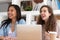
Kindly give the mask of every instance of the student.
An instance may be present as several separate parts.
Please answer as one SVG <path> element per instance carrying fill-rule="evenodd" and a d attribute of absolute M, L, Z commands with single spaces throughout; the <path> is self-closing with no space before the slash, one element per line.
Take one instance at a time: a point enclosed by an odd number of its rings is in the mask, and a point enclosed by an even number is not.
<path fill-rule="evenodd" d="M 43 5 L 40 9 L 40 14 L 38 19 L 37 24 L 41 24 L 43 29 L 43 38 L 41 39 L 46 40 L 50 40 L 49 33 L 49 31 L 55 31 L 56 33 L 56 20 L 54 16 L 52 8 L 47 5 Z"/>
<path fill-rule="evenodd" d="M 0 29 L 0 39 L 5 40 L 15 40 L 16 34 L 16 24 L 25 24 L 25 20 L 23 19 L 21 19 L 21 11 L 18 5 L 15 5 L 13 4 L 9 6 L 8 9 L 8 18 L 6 20 L 2 21 L 2 23 Z"/>

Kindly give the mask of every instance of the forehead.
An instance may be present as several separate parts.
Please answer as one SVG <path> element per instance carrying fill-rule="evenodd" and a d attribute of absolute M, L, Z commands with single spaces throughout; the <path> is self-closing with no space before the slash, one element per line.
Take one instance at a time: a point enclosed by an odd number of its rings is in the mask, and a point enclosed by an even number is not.
<path fill-rule="evenodd" d="M 16 9 L 12 6 L 10 6 L 9 9 L 14 9 L 14 10 Z"/>
<path fill-rule="evenodd" d="M 40 10 L 48 10 L 48 8 L 46 7 L 44 7 Z"/>

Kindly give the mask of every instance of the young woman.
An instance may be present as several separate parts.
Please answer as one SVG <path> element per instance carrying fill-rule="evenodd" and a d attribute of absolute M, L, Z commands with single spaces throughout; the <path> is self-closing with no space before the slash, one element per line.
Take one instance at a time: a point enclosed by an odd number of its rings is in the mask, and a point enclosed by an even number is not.
<path fill-rule="evenodd" d="M 40 14 L 38 19 L 37 24 L 41 24 L 43 27 L 42 26 L 43 30 L 43 38 L 41 39 L 46 40 L 50 40 L 49 35 L 49 33 L 47 32 L 52 31 L 56 31 L 56 20 L 54 16 L 52 8 L 47 5 L 43 5 L 40 9 Z"/>
<path fill-rule="evenodd" d="M 2 24 L 0 28 L 0 39 L 5 40 L 15 40 L 16 34 L 16 29 L 15 25 L 18 24 L 25 24 L 25 20 L 21 19 L 21 11 L 19 7 L 20 6 L 14 5 L 13 4 L 9 6 L 8 9 L 8 19 L 7 19 L 3 21 L 2 20 Z"/>

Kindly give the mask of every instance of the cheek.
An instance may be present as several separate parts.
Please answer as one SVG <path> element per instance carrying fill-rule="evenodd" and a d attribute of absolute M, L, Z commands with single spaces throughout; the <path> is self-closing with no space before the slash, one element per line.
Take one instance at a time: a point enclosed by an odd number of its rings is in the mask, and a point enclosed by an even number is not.
<path fill-rule="evenodd" d="M 16 17 L 16 13 L 14 13 L 13 16 Z"/>
<path fill-rule="evenodd" d="M 46 19 L 48 19 L 50 15 L 48 12 L 46 15 Z"/>
<path fill-rule="evenodd" d="M 16 12 L 13 12 L 13 16 L 16 17 Z"/>

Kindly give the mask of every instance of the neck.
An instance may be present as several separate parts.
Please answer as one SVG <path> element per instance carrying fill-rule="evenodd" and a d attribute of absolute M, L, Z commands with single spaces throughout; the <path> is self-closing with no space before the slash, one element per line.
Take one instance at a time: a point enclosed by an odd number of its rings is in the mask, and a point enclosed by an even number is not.
<path fill-rule="evenodd" d="M 16 22 L 16 18 L 14 19 L 12 19 L 12 23 L 15 23 Z"/>
<path fill-rule="evenodd" d="M 48 20 L 49 19 L 45 20 L 45 24 L 46 24 Z"/>

